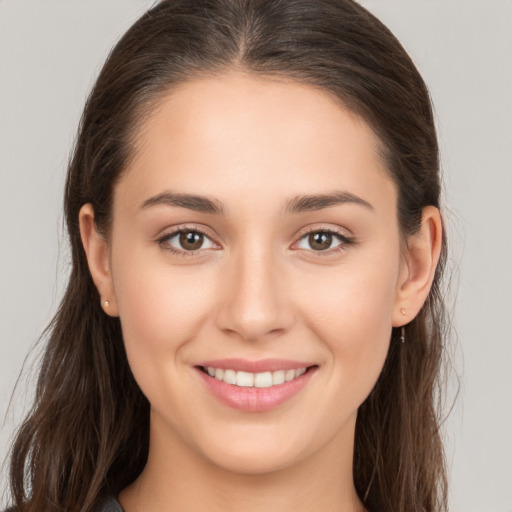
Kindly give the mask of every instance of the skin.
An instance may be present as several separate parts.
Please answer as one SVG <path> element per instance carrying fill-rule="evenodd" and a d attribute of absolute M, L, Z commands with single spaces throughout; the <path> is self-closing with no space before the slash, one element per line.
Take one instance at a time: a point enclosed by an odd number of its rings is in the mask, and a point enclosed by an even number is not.
<path fill-rule="evenodd" d="M 138 153 L 114 189 L 113 224 L 108 242 L 95 231 L 93 207 L 85 205 L 80 212 L 81 235 L 92 275 L 103 301 L 110 301 L 105 314 L 120 316 L 130 367 L 151 405 L 150 460 L 138 480 L 119 495 L 126 512 L 139 510 L 286 511 L 363 511 L 352 480 L 354 432 L 358 408 L 369 394 L 383 368 L 392 328 L 407 324 L 419 311 L 429 292 L 441 246 L 441 222 L 438 210 L 430 206 L 424 210 L 421 231 L 404 242 L 397 222 L 397 190 L 378 153 L 379 141 L 365 122 L 318 89 L 289 81 L 258 78 L 237 71 L 217 77 L 188 82 L 166 96 L 139 135 Z M 312 362 L 319 367 L 299 393 L 274 410 L 256 413 L 233 409 L 213 398 L 193 367 L 202 361 L 229 357 L 253 360 L 278 358 Z M 149 199 L 168 191 L 205 196 L 222 205 L 223 215 L 165 204 L 142 205 Z M 310 211 L 288 212 L 286 203 L 302 195 L 327 194 L 346 191 L 369 204 L 346 202 Z M 178 239 L 160 240 L 178 227 L 202 230 L 207 236 L 199 251 L 186 254 L 170 252 L 169 245 L 180 251 Z M 313 250 L 305 231 L 335 230 L 353 242 L 345 243 L 335 235 L 327 249 Z"/>

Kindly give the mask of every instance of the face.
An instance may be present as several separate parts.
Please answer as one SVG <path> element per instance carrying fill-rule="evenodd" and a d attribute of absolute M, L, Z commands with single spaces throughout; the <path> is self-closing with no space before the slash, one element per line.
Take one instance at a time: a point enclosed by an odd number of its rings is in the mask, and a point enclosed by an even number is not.
<path fill-rule="evenodd" d="M 397 192 L 378 154 L 378 141 L 369 126 L 318 89 L 288 81 L 263 79 L 235 73 L 187 83 L 167 96 L 140 133 L 138 153 L 115 188 L 112 233 L 108 250 L 115 311 L 120 317 L 128 357 L 132 372 L 151 405 L 151 444 L 179 446 L 203 460 L 232 471 L 258 473 L 283 468 L 334 450 L 351 460 L 354 428 L 358 408 L 369 394 L 382 369 L 388 349 L 404 269 L 397 217 Z"/>

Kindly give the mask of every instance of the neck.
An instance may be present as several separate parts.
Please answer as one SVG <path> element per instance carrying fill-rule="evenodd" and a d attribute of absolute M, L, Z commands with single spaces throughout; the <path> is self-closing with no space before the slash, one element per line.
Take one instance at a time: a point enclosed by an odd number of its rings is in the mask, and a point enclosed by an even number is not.
<path fill-rule="evenodd" d="M 163 436 L 152 427 L 149 458 L 146 467 L 137 480 L 120 494 L 120 500 L 125 512 L 187 511 L 232 512 L 242 510 L 246 512 L 259 512 L 263 510 L 270 512 L 304 512 L 314 510 L 338 512 L 363 512 L 364 508 L 357 496 L 354 486 L 352 472 L 354 425 L 350 425 L 349 434 L 351 443 L 347 443 L 347 432 L 343 432 L 324 446 L 321 451 L 283 468 L 261 473 L 236 472 L 220 467 L 193 451 L 182 441 L 169 436 Z"/>

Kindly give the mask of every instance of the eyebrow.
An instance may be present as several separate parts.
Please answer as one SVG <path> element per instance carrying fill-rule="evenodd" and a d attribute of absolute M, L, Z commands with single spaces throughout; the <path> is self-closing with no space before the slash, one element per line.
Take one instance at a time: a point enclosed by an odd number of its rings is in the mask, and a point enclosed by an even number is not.
<path fill-rule="evenodd" d="M 143 202 L 140 208 L 141 210 L 152 206 L 161 205 L 175 206 L 192 210 L 205 213 L 210 213 L 220 215 L 224 213 L 222 204 L 218 201 L 204 196 L 189 194 L 165 192 L 150 198 Z"/>
<path fill-rule="evenodd" d="M 309 211 L 315 211 L 341 204 L 354 204 L 363 206 L 373 211 L 373 206 L 368 202 L 361 198 L 351 193 L 343 191 L 334 191 L 329 193 L 296 196 L 289 201 L 286 206 L 285 212 L 289 214 L 298 213 Z M 176 193 L 169 191 L 153 196 L 143 202 L 140 208 L 142 210 L 153 206 L 162 205 L 174 206 L 188 209 L 204 213 L 209 213 L 219 215 L 224 215 L 224 209 L 222 203 L 216 199 L 194 194 Z"/>
<path fill-rule="evenodd" d="M 373 211 L 373 206 L 368 202 L 354 194 L 343 191 L 334 191 L 326 194 L 319 194 L 296 196 L 287 203 L 286 212 L 289 213 L 297 213 L 309 211 L 314 211 L 341 204 L 354 204 L 363 206 Z"/>

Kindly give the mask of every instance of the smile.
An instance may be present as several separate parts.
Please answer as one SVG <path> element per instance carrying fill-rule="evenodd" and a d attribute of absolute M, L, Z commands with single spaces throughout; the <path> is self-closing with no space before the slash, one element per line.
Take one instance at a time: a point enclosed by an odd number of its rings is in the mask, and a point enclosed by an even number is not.
<path fill-rule="evenodd" d="M 312 364 L 281 360 L 275 360 L 251 361 L 235 359 L 220 360 L 204 362 L 195 368 L 209 392 L 223 404 L 235 409 L 247 412 L 262 412 L 271 410 L 278 407 L 291 399 L 307 386 L 320 367 L 316 364 Z"/>
<path fill-rule="evenodd" d="M 240 387 L 246 387 L 267 388 L 289 382 L 303 375 L 307 371 L 306 367 L 295 369 L 260 372 L 261 373 L 254 373 L 243 371 L 236 371 L 232 369 L 225 369 L 208 366 L 202 368 L 209 376 L 228 384 Z"/>

